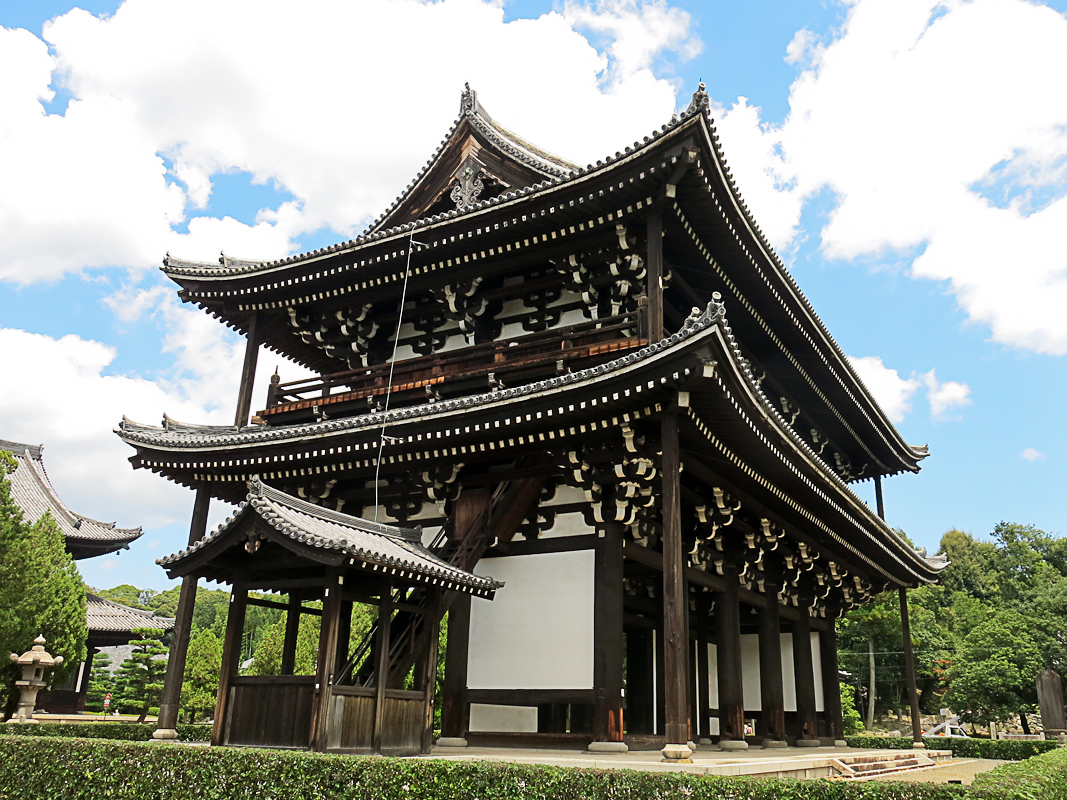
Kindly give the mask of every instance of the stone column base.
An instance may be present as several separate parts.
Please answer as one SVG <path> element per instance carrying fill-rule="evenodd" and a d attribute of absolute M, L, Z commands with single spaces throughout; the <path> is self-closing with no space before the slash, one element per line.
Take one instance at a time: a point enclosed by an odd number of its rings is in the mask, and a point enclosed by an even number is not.
<path fill-rule="evenodd" d="M 765 749 L 788 748 L 788 743 L 783 740 L 775 740 L 767 738 L 762 740 L 762 745 Z"/>
<path fill-rule="evenodd" d="M 435 742 L 435 746 L 442 747 L 463 748 L 468 746 L 468 742 L 465 738 L 457 737 L 441 737 Z"/>
<path fill-rule="evenodd" d="M 923 742 L 913 742 L 912 747 L 916 749 L 925 749 L 926 747 L 925 743 Z"/>
<path fill-rule="evenodd" d="M 817 747 L 821 746 L 821 742 L 817 739 L 799 739 L 795 742 L 797 747 Z"/>
<path fill-rule="evenodd" d="M 749 746 L 747 742 L 743 740 L 736 740 L 720 739 L 719 744 L 720 749 L 725 750 L 747 750 Z"/>
<path fill-rule="evenodd" d="M 156 740 L 178 740 L 178 734 L 175 729 L 155 729 L 152 734 L 152 738 Z"/>
<path fill-rule="evenodd" d="M 683 744 L 667 744 L 661 751 L 663 757 L 662 761 L 668 763 L 692 763 L 691 756 L 692 752 L 688 746 Z"/>
<path fill-rule="evenodd" d="M 835 740 L 834 747 L 849 747 L 847 741 L 842 739 L 843 740 Z"/>
<path fill-rule="evenodd" d="M 592 741 L 587 748 L 588 752 L 597 753 L 623 753 L 628 752 L 628 745 L 624 742 L 606 741 L 608 742 L 596 741 Z"/>
<path fill-rule="evenodd" d="M 710 747 L 714 745 L 713 741 L 709 738 L 700 738 L 698 742 L 698 747 Z"/>

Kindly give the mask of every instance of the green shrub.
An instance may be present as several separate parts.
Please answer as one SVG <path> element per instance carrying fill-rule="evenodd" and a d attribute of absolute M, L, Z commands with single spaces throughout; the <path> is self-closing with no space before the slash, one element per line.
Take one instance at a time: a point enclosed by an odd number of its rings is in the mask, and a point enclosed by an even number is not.
<path fill-rule="evenodd" d="M 237 748 L 205 748 L 176 745 L 42 737 L 0 737 L 0 800 L 30 797 L 51 800 L 230 800 L 500 800 L 531 798 L 558 800 L 853 800 L 957 800 L 971 796 L 964 787 L 915 783 L 701 777 L 680 773 L 655 773 L 632 770 L 599 770 L 470 761 L 360 757 Z"/>
<path fill-rule="evenodd" d="M 150 724 L 140 724 L 135 722 L 64 723 L 48 723 L 12 725 L 0 729 L 0 734 L 45 737 L 85 738 L 133 741 L 151 741 L 155 726 Z M 179 724 L 176 729 L 180 740 L 192 742 L 211 741 L 211 726 L 205 725 Z"/>
<path fill-rule="evenodd" d="M 1067 749 L 1058 749 L 1029 759 L 1024 762 L 1001 765 L 990 772 L 978 774 L 972 786 L 976 793 L 990 797 L 1003 797 L 1030 800 L 1067 800 Z"/>
<path fill-rule="evenodd" d="M 984 758 L 1017 761 L 1054 750 L 1058 745 L 1057 741 L 1045 740 L 995 740 L 976 738 L 937 737 L 925 737 L 924 742 L 928 749 L 951 750 L 954 756 L 964 758 Z M 898 749 L 909 749 L 913 746 L 911 737 L 883 737 L 869 736 L 845 736 L 850 747 L 863 748 Z"/>

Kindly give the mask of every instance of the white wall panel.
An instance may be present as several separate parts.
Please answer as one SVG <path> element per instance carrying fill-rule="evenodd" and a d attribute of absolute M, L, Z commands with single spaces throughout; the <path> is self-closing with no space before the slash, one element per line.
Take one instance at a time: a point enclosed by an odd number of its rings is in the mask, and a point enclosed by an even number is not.
<path fill-rule="evenodd" d="M 471 703 L 470 708 L 469 730 L 483 732 L 537 732 L 537 707 L 493 705 Z"/>
<path fill-rule="evenodd" d="M 582 551 L 484 559 L 476 566 L 475 573 L 506 582 L 493 601 L 477 598 L 472 599 L 468 678 L 468 687 L 479 689 L 590 689 L 593 685 L 593 642 L 594 552 Z"/>
<path fill-rule="evenodd" d="M 743 699 L 745 711 L 752 711 L 761 710 L 761 688 L 758 635 L 752 634 L 745 634 L 741 636 Z"/>
<path fill-rule="evenodd" d="M 580 511 L 557 515 L 552 528 L 541 533 L 539 538 L 545 539 L 570 536 L 587 535 L 593 533 L 595 529 L 586 524 L 584 516 Z"/>

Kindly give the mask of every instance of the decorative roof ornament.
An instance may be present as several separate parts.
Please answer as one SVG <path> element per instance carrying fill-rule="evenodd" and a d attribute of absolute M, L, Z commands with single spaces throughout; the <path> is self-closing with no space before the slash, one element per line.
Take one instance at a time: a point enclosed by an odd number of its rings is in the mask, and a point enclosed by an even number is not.
<path fill-rule="evenodd" d="M 455 178 L 456 182 L 450 194 L 450 198 L 456 205 L 458 211 L 468 210 L 474 206 L 484 188 L 484 184 L 481 178 L 484 173 L 477 168 L 476 163 L 469 163 L 473 160 L 468 158 L 468 163 L 458 172 Z"/>
<path fill-rule="evenodd" d="M 710 107 L 710 100 L 706 91 L 706 87 L 705 83 L 701 81 L 698 85 L 697 91 L 693 94 L 691 102 L 684 115 L 688 116 L 699 111 L 707 111 Z"/>
<path fill-rule="evenodd" d="M 465 83 L 465 87 L 461 95 L 461 101 L 459 114 L 462 116 L 469 113 L 473 113 L 477 108 L 478 104 L 476 91 L 472 90 L 469 83 Z"/>

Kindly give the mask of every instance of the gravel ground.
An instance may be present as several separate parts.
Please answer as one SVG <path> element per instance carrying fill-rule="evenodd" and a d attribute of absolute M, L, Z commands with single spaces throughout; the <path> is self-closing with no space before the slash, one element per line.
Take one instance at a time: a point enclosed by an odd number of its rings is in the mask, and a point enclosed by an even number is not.
<path fill-rule="evenodd" d="M 966 785 L 971 783 L 977 774 L 991 770 L 995 767 L 1008 762 L 1001 760 L 983 759 L 953 761 L 946 764 L 918 770 L 880 776 L 871 780 L 911 782 L 945 783 L 951 780 L 959 780 Z"/>

